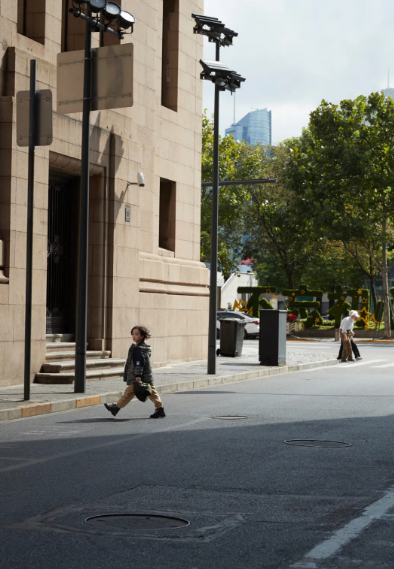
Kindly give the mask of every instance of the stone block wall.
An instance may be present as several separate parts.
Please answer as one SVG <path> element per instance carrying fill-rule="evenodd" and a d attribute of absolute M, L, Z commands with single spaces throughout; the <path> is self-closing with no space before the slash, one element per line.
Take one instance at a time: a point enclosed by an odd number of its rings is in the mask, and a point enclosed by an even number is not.
<path fill-rule="evenodd" d="M 208 275 L 200 260 L 201 127 L 202 97 L 199 60 L 202 56 L 202 37 L 193 34 L 192 12 L 203 13 L 203 0 L 173 2 L 179 13 L 167 27 L 172 33 L 170 49 L 178 49 L 177 58 L 171 58 L 171 73 L 177 73 L 177 103 L 170 108 L 162 104 L 163 0 L 122 0 L 122 8 L 131 12 L 136 18 L 134 32 L 122 41 L 134 43 L 134 104 L 131 108 L 92 112 L 90 207 L 88 338 L 92 349 L 111 349 L 114 357 L 124 357 L 130 343 L 130 328 L 137 323 L 146 324 L 152 331 L 153 360 L 155 364 L 204 358 L 206 354 L 208 318 Z M 16 92 L 29 89 L 29 67 L 31 58 L 37 59 L 38 89 L 51 88 L 54 101 L 54 140 L 50 147 L 37 148 L 34 198 L 32 380 L 44 361 L 46 348 L 47 237 L 48 226 L 48 183 L 50 171 L 79 176 L 81 160 L 81 113 L 65 116 L 57 113 L 56 60 L 60 50 L 81 48 L 84 32 L 80 22 L 67 15 L 68 37 L 65 43 L 66 13 L 64 0 L 27 0 L 29 23 L 31 10 L 40 21 L 33 30 L 28 23 L 21 29 L 21 2 L 14 0 L 1 0 L 0 7 L 0 212 L 0 380 L 0 386 L 23 383 L 26 244 L 27 150 L 16 145 Z M 160 183 L 163 179 L 171 181 L 175 189 L 175 244 L 168 250 L 159 247 L 160 207 Z M 140 170 L 144 173 L 145 187 L 127 184 L 135 181 Z M 94 34 L 93 47 L 107 42 L 98 34 Z M 125 207 L 130 208 L 130 222 L 125 217 Z"/>

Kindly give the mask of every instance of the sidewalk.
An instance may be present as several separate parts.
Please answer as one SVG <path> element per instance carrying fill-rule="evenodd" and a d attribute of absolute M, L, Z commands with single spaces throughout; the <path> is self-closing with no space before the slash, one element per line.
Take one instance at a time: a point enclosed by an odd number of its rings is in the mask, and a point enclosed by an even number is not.
<path fill-rule="evenodd" d="M 275 367 L 261 366 L 258 361 L 258 343 L 253 346 L 245 346 L 242 358 L 217 358 L 217 372 L 215 376 L 206 374 L 207 365 L 206 360 L 187 363 L 174 364 L 154 369 L 154 381 L 159 393 L 171 393 L 201 388 L 209 386 L 260 378 L 281 373 L 293 372 L 298 370 L 337 364 L 336 355 L 336 345 L 332 350 L 304 349 L 300 351 L 287 346 L 287 365 L 281 368 Z M 74 394 L 72 385 L 53 385 L 31 384 L 31 399 L 28 403 L 23 401 L 23 385 L 0 388 L 0 421 L 4 421 L 69 410 L 116 401 L 123 392 L 125 385 L 121 378 L 112 378 L 103 380 L 87 382 L 85 394 Z"/>

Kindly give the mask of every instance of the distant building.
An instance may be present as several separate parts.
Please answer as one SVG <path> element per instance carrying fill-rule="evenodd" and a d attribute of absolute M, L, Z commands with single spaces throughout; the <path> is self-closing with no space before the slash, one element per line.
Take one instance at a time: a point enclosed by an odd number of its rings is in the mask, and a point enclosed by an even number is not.
<path fill-rule="evenodd" d="M 394 88 L 393 88 L 387 87 L 389 88 L 383 89 L 381 91 L 385 96 L 386 97 L 391 97 L 394 101 Z"/>
<path fill-rule="evenodd" d="M 257 144 L 268 145 L 272 145 L 272 111 L 268 111 L 267 109 L 261 109 L 259 110 L 251 111 L 235 124 L 232 125 L 225 130 L 225 136 L 233 135 L 236 140 L 243 140 L 253 146 Z"/>

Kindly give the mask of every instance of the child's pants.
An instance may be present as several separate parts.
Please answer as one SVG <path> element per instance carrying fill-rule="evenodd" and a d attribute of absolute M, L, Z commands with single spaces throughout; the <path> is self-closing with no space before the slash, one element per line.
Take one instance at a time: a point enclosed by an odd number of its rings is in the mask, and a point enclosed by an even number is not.
<path fill-rule="evenodd" d="M 122 408 L 126 406 L 135 396 L 134 391 L 134 387 L 135 386 L 131 385 L 126 388 L 124 393 L 117 403 L 117 408 Z M 153 384 L 151 384 L 152 394 L 149 398 L 154 404 L 156 408 L 160 408 L 163 406 L 159 395 Z"/>

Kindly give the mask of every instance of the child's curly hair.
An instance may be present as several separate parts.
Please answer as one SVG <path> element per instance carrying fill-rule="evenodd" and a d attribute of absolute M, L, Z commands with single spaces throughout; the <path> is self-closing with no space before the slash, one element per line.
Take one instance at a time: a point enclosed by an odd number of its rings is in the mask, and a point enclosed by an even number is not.
<path fill-rule="evenodd" d="M 131 330 L 131 335 L 135 329 L 137 329 L 143 338 L 143 340 L 147 339 L 151 337 L 151 334 L 148 328 L 144 326 L 134 326 Z"/>

